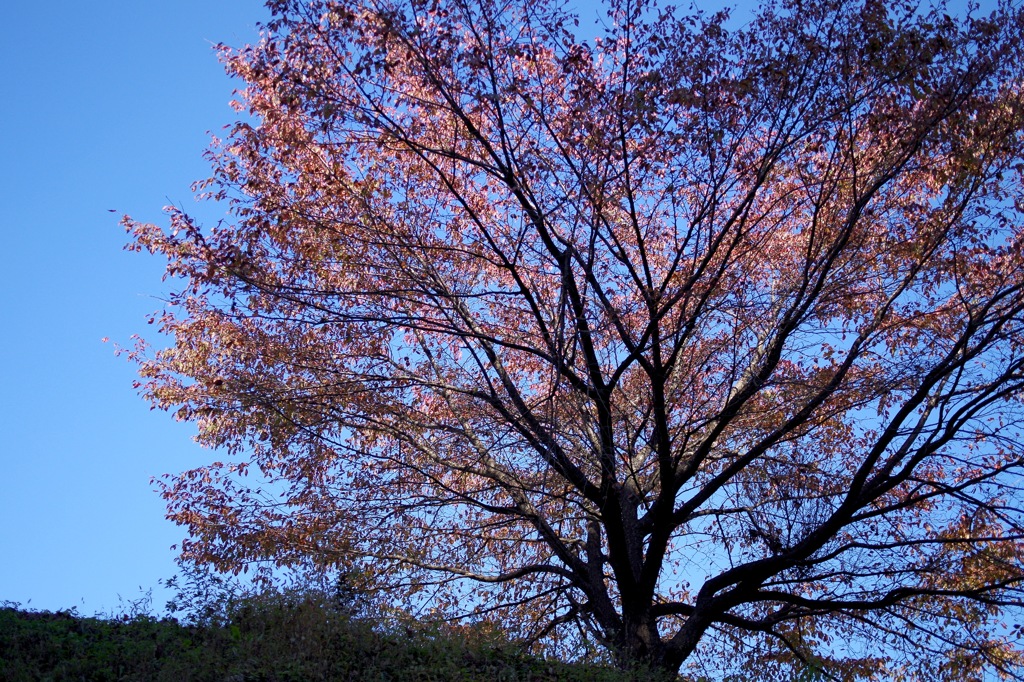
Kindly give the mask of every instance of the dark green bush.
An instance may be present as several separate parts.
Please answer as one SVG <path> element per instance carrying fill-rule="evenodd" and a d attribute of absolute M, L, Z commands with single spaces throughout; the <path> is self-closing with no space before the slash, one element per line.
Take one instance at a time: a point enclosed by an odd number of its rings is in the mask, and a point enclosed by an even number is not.
<path fill-rule="evenodd" d="M 625 673 L 597 666 L 578 665 L 532 657 L 492 632 L 471 628 L 384 628 L 369 619 L 352 615 L 352 609 L 325 601 L 316 591 L 307 594 L 274 592 L 231 599 L 205 614 L 205 621 L 182 623 L 172 618 L 158 619 L 139 613 L 108 618 L 82 617 L 74 611 L 32 612 L 10 607 L 0 609 L 0 682 L 132 682 L 136 681 L 215 682 L 303 682 L 326 681 L 369 682 L 619 682 L 651 679 L 651 675 Z"/>

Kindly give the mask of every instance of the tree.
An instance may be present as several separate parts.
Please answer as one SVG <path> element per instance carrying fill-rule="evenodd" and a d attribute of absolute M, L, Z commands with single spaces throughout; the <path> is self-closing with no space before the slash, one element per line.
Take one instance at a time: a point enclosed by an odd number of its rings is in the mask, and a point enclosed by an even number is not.
<path fill-rule="evenodd" d="M 155 405 L 197 424 L 200 443 L 227 451 L 230 460 L 164 480 L 169 516 L 189 530 L 183 556 L 225 569 L 308 562 L 344 570 L 394 598 L 429 603 L 440 616 L 488 618 L 540 647 L 601 643 L 622 663 L 645 661 L 670 671 L 747 667 L 747 677 L 787 678 L 786 670 L 815 670 L 838 679 L 968 679 L 985 669 L 1021 676 L 1020 630 L 1001 623 L 1020 614 L 1024 560 L 1022 496 L 1024 365 L 1022 11 L 1009 5 L 956 19 L 905 1 L 772 3 L 739 29 L 726 12 L 681 14 L 641 0 L 616 0 L 596 39 L 556 2 L 502 3 L 489 0 L 275 0 L 260 44 L 223 52 L 230 73 L 242 79 L 239 124 L 209 151 L 215 173 L 196 191 L 231 204 L 231 223 L 207 228 L 172 208 L 170 230 L 125 219 L 136 249 L 162 253 L 175 288 L 158 320 L 174 345 L 154 353 L 139 341 L 140 390 Z"/>

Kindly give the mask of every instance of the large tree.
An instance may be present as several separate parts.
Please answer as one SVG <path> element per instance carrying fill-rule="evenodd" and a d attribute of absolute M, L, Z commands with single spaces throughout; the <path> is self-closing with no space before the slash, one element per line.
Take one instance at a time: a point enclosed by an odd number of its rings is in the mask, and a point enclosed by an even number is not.
<path fill-rule="evenodd" d="M 982 669 L 1021 674 L 1012 618 L 1021 616 L 1024 558 L 1022 497 L 1024 394 L 1023 11 L 1008 5 L 955 19 L 911 2 L 834 0 L 769 4 L 741 27 L 725 13 L 684 15 L 643 0 L 615 0 L 594 29 L 553 2 L 484 0 L 274 0 L 261 43 L 223 53 L 230 72 L 242 80 L 239 124 L 210 150 L 215 174 L 199 191 L 230 203 L 231 221 L 208 228 L 173 210 L 170 230 L 126 220 L 136 248 L 161 253 L 176 286 L 158 320 L 174 345 L 156 352 L 136 347 L 145 397 L 197 425 L 199 442 L 228 452 L 228 461 L 165 480 L 170 517 L 188 528 L 185 557 L 233 570 L 264 561 L 341 569 L 397 600 L 419 600 L 446 617 L 494 618 L 513 634 L 549 647 L 598 642 L 624 663 L 645 661 L 668 670 L 746 668 L 748 676 L 778 679 L 807 664 L 838 678 L 968 679 Z"/>

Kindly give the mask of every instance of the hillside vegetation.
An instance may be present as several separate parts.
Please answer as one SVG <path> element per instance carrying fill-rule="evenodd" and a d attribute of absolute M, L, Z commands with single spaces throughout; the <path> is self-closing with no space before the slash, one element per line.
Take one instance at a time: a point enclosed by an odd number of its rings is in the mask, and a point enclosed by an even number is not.
<path fill-rule="evenodd" d="M 276 593 L 244 598 L 217 613 L 183 621 L 138 613 L 106 617 L 85 617 L 75 611 L 33 612 L 10 605 L 0 609 L 0 682 L 71 681 L 277 682 L 336 681 L 511 682 L 622 682 L 654 679 L 648 672 L 625 673 L 601 666 L 566 663 L 530 656 L 514 644 L 480 628 L 388 626 L 309 596 Z"/>

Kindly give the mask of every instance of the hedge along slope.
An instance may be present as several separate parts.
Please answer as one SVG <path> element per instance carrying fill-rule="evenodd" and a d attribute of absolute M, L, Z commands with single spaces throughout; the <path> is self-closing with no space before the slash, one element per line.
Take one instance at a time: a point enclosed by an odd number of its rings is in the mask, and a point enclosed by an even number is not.
<path fill-rule="evenodd" d="M 636 682 L 653 679 L 649 672 L 624 673 L 597 666 L 575 665 L 528 656 L 512 644 L 494 636 L 471 630 L 434 630 L 387 632 L 365 619 L 356 619 L 312 601 L 250 600 L 237 607 L 224 622 L 190 626 L 171 619 L 157 619 L 144 614 L 110 619 L 83 617 L 73 611 L 31 612 L 10 608 L 0 608 L 0 682 L 71 681 L 263 682 L 364 681 L 483 682 Z"/>

